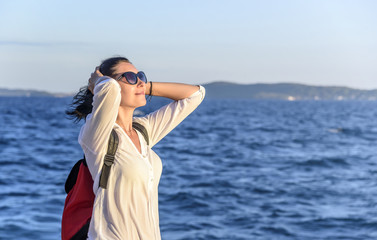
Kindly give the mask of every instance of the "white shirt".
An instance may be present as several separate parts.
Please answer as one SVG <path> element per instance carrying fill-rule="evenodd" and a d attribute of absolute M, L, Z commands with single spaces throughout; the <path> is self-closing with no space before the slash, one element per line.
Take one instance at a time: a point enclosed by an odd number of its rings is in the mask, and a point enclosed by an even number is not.
<path fill-rule="evenodd" d="M 142 124 L 148 132 L 150 143 L 148 147 L 143 136 L 138 132 L 141 148 L 141 154 L 131 140 L 119 125 L 115 123 L 118 113 L 121 96 L 120 85 L 113 79 L 108 79 L 97 84 L 94 89 L 93 112 L 87 116 L 85 124 L 81 128 L 78 140 L 84 151 L 89 169 L 94 181 L 93 189 L 95 196 L 92 217 L 89 228 L 88 239 L 125 240 L 160 240 L 158 204 L 158 186 L 162 170 L 162 164 L 160 158 L 151 148 L 188 116 L 202 101 L 205 95 L 205 90 L 201 85 L 199 90 L 186 99 L 175 101 L 154 112 L 142 117 L 134 117 L 134 121 Z M 99 180 L 103 164 L 103 158 L 106 153 L 110 134 L 113 127 L 119 136 L 119 143 L 114 162 L 110 172 L 107 189 L 99 188 Z"/>

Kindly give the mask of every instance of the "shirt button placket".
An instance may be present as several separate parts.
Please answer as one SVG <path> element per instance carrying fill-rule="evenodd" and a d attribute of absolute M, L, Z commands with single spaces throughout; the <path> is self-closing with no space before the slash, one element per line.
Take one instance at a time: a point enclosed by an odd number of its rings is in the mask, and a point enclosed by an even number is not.
<path fill-rule="evenodd" d="M 149 186 L 150 190 L 152 190 L 154 177 L 153 174 L 153 170 L 151 167 L 149 170 Z"/>

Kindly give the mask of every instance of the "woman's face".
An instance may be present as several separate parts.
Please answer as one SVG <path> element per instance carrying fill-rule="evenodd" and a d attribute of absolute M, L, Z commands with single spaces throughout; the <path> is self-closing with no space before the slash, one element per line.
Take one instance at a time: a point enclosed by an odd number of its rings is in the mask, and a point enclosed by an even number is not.
<path fill-rule="evenodd" d="M 121 88 L 121 101 L 120 106 L 125 107 L 135 108 L 143 106 L 146 104 L 145 92 L 146 90 L 146 84 L 138 78 L 138 82 L 134 85 L 129 84 L 123 76 L 118 82 Z M 122 62 L 117 65 L 116 65 L 113 77 L 116 79 L 122 74 L 126 72 L 132 72 L 137 73 L 138 71 L 131 63 L 123 62 Z"/>

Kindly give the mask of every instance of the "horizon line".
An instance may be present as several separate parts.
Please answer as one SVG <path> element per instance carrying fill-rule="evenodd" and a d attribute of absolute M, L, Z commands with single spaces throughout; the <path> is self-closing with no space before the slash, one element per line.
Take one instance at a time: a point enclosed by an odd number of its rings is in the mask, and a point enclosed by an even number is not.
<path fill-rule="evenodd" d="M 241 83 L 233 82 L 222 80 L 214 80 L 214 81 L 203 83 L 198 84 L 201 85 L 207 85 L 217 83 L 223 83 L 237 85 L 277 85 L 282 84 L 299 85 L 311 87 L 335 88 L 344 88 L 356 90 L 367 91 L 372 91 L 377 90 L 377 88 L 367 89 L 363 89 L 361 88 L 338 85 L 313 85 L 304 83 L 290 82 L 284 82 L 264 83 L 260 82 L 252 83 Z M 26 88 L 17 88 L 1 87 L 0 85 L 0 90 L 19 91 L 30 91 L 43 92 L 53 94 L 69 94 L 71 95 L 76 93 L 79 91 L 67 92 L 59 92 L 51 90 L 34 89 Z"/>

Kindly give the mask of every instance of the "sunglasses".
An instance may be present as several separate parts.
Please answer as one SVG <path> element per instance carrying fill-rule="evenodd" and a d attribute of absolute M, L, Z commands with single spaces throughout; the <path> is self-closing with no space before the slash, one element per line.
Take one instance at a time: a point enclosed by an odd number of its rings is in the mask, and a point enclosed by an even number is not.
<path fill-rule="evenodd" d="M 139 79 L 145 83 L 147 83 L 147 79 L 145 73 L 141 71 L 137 72 L 139 73 L 130 72 L 126 72 L 122 74 L 115 80 L 124 82 L 126 81 L 122 81 L 121 78 L 124 77 L 129 84 L 133 85 L 137 84 L 138 80 Z"/>

